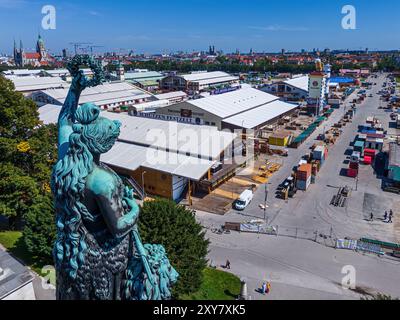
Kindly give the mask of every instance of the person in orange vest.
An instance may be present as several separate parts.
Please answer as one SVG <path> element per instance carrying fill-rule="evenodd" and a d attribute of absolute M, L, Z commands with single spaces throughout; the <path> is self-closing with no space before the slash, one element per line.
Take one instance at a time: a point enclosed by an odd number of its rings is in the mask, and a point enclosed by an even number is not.
<path fill-rule="evenodd" d="M 269 282 L 267 282 L 266 289 L 266 293 L 269 294 L 271 290 L 271 283 Z"/>

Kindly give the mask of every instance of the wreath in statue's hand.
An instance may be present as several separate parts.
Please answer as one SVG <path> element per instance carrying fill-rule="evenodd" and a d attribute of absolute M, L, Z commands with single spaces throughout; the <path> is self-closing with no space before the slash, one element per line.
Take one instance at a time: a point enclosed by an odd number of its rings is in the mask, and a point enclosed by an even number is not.
<path fill-rule="evenodd" d="M 86 55 L 77 55 L 68 63 L 67 68 L 73 78 L 73 84 L 78 85 L 79 89 L 83 90 L 88 87 L 91 87 L 99 85 L 105 81 L 104 73 L 102 68 L 99 62 L 95 60 L 92 56 Z M 88 79 L 84 76 L 83 71 L 79 70 L 81 66 L 88 66 L 92 70 L 94 74 L 92 79 Z"/>

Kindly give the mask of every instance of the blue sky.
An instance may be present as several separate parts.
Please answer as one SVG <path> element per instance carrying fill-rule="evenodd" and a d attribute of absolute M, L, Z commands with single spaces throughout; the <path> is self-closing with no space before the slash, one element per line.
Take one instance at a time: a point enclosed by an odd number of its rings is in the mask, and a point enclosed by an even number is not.
<path fill-rule="evenodd" d="M 99 0 L 72 0 L 68 1 L 56 0 L 0 0 L 0 52 L 11 53 L 13 40 L 22 39 L 25 47 L 29 49 L 34 48 L 38 32 L 40 31 L 49 49 L 57 53 L 63 48 L 73 49 L 69 42 L 90 42 L 96 45 L 103 45 L 108 50 L 132 49 L 139 53 L 168 52 L 178 50 L 190 51 L 207 49 L 210 44 L 228 53 L 238 48 L 247 52 L 251 48 L 257 51 L 278 51 L 282 49 L 293 50 L 324 48 L 358 49 L 367 47 L 371 49 L 400 49 L 400 1 L 396 0 L 375 1 L 371 0 L 295 0 L 152 0 L 148 1 L 126 0 L 103 1 Z M 341 8 L 348 4 L 354 5 L 357 10 L 357 30 L 342 30 L 341 25 L 342 16 Z M 42 14 L 41 7 L 48 4 L 54 5 L 57 13 L 57 30 L 41 30 Z"/>

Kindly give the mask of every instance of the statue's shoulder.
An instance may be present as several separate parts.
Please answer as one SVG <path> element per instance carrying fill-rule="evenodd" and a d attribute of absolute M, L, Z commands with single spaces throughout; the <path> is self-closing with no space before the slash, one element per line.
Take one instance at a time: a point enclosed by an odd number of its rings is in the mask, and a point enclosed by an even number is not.
<path fill-rule="evenodd" d="M 86 187 L 91 190 L 94 194 L 99 195 L 107 195 L 111 196 L 118 187 L 119 186 L 119 182 L 114 173 L 102 167 L 96 166 L 92 172 L 88 175 L 86 182 Z"/>

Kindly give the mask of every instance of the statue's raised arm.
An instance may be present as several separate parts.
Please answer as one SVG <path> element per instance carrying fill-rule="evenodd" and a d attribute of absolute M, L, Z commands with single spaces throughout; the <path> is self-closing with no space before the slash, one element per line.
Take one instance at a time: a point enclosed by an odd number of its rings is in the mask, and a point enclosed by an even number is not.
<path fill-rule="evenodd" d="M 67 67 L 73 79 L 67 96 L 59 115 L 58 124 L 58 157 L 60 161 L 65 155 L 68 149 L 70 136 L 73 131 L 72 126 L 75 121 L 75 113 L 79 103 L 79 99 L 82 92 L 84 90 L 88 87 L 92 87 L 101 84 L 104 80 L 104 74 L 99 62 L 95 61 L 90 55 L 76 55 L 69 63 Z M 86 65 L 90 67 L 94 74 L 92 79 L 87 79 L 83 71 L 79 69 L 81 65 Z"/>
<path fill-rule="evenodd" d="M 104 79 L 101 67 L 88 56 L 76 56 L 67 67 L 74 79 L 60 114 L 58 126 L 59 134 L 59 158 L 54 168 L 52 178 L 52 189 L 55 201 L 57 234 L 54 250 L 57 284 L 57 299 L 98 299 L 103 300 L 116 299 L 132 300 L 171 299 L 171 286 L 177 281 L 178 274 L 170 264 L 163 246 L 154 244 L 143 244 L 138 231 L 139 208 L 135 201 L 132 190 L 124 185 L 123 181 L 112 169 L 101 163 L 101 155 L 110 151 L 119 136 L 121 123 L 101 116 L 101 109 L 91 102 L 79 105 L 79 96 L 85 88 L 100 84 Z M 79 68 L 82 64 L 89 66 L 94 72 L 94 79 L 87 79 Z"/>

